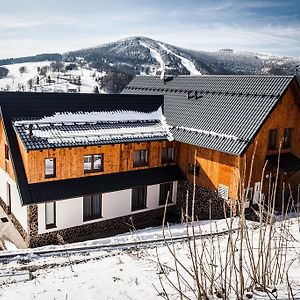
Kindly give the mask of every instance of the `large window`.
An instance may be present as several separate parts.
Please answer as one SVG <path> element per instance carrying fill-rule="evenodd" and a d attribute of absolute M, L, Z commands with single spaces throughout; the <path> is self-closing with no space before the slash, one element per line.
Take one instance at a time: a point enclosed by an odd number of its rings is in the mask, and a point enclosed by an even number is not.
<path fill-rule="evenodd" d="M 46 229 L 55 228 L 56 226 L 56 206 L 55 202 L 47 202 L 45 205 L 45 219 Z"/>
<path fill-rule="evenodd" d="M 102 194 L 94 194 L 90 195 L 85 195 L 83 198 L 83 221 L 86 221 L 101 218 L 102 216 Z"/>
<path fill-rule="evenodd" d="M 146 208 L 147 191 L 147 187 L 145 186 L 141 187 L 137 187 L 132 189 L 132 211 L 138 210 Z"/>
<path fill-rule="evenodd" d="M 159 205 L 165 205 L 167 199 L 168 197 L 168 203 L 172 203 L 173 186 L 173 182 L 169 182 L 169 183 L 160 184 L 160 190 Z"/>
<path fill-rule="evenodd" d="M 84 172 L 90 172 L 103 171 L 103 154 L 95 154 L 93 155 L 85 155 L 84 158 Z"/>
<path fill-rule="evenodd" d="M 283 148 L 290 148 L 291 146 L 292 132 L 292 128 L 285 128 L 284 133 Z"/>
<path fill-rule="evenodd" d="M 56 175 L 56 163 L 55 158 L 46 158 L 45 161 L 45 177 L 48 178 L 55 177 Z"/>
<path fill-rule="evenodd" d="M 269 130 L 269 134 L 268 149 L 271 150 L 275 150 L 277 147 L 277 129 L 271 129 Z"/>
<path fill-rule="evenodd" d="M 140 150 L 138 151 L 134 151 L 134 157 L 133 166 L 135 167 L 148 165 L 148 150 Z"/>
<path fill-rule="evenodd" d="M 169 163 L 174 162 L 175 156 L 175 149 L 174 147 L 170 147 L 168 148 L 163 148 L 162 151 L 162 163 Z"/>

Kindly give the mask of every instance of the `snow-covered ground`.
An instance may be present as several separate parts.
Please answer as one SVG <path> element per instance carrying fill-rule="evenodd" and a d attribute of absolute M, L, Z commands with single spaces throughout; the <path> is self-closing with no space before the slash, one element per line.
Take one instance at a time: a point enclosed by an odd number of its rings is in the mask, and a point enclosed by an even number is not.
<path fill-rule="evenodd" d="M 190 75 L 201 75 L 201 74 L 196 68 L 193 62 L 184 57 L 177 54 L 168 49 L 164 44 L 160 43 L 158 43 L 161 48 L 169 54 L 170 53 L 175 56 L 181 60 L 181 64 L 190 72 Z"/>
<path fill-rule="evenodd" d="M 4 299 L 57 299 L 160 299 L 163 294 L 162 282 L 164 288 L 168 293 L 170 299 L 180 299 L 162 272 L 162 265 L 169 279 L 176 283 L 176 274 L 172 254 L 165 243 L 158 244 L 154 242 L 149 245 L 138 248 L 131 247 L 126 250 L 102 250 L 61 255 L 41 256 L 33 253 L 31 248 L 26 256 L 18 256 L 13 259 L 7 259 L 1 262 L 1 276 L 2 282 L 0 292 L 0 297 Z M 299 250 L 300 245 L 299 238 L 299 223 L 297 218 L 288 220 L 286 229 L 289 230 L 286 260 L 287 265 L 291 264 L 289 271 L 289 280 L 294 298 L 289 299 L 300 299 Z M 156 227 L 108 238 L 85 242 L 75 245 L 110 244 L 139 241 L 148 239 L 154 241 L 162 237 L 162 228 Z M 227 243 L 228 235 L 224 233 L 217 238 L 209 235 L 196 240 L 197 248 L 206 243 L 208 250 L 215 246 L 224 257 L 227 252 Z M 211 222 L 205 221 L 195 223 L 196 233 L 208 234 L 212 232 L 220 232 L 228 228 L 225 220 Z M 190 249 L 186 241 L 175 241 L 174 250 L 179 260 L 191 271 L 192 266 Z M 284 281 L 276 286 L 277 298 L 260 291 L 248 292 L 252 299 L 288 299 L 289 288 Z M 173 237 L 186 236 L 187 228 L 185 224 L 170 226 Z M 260 228 L 256 224 L 248 223 L 251 228 L 251 240 L 257 242 Z M 190 295 L 190 299 L 195 299 L 192 292 L 185 290 Z M 69 248 L 73 245 L 65 245 L 56 247 Z M 237 218 L 233 227 L 237 228 L 238 222 Z M 53 249 L 54 247 L 49 246 L 42 249 Z M 277 228 L 283 224 L 279 222 Z M 11 251 L 1 253 L 3 254 L 13 252 Z M 217 295 L 210 298 L 217 299 Z"/>
<path fill-rule="evenodd" d="M 45 61 L 41 62 L 35 62 L 21 63 L 2 66 L 9 70 L 8 75 L 0 80 L 0 90 L 17 91 L 26 91 L 49 92 L 71 92 L 93 93 L 95 88 L 98 87 L 100 93 L 102 92 L 96 79 L 103 77 L 105 74 L 91 68 L 81 67 L 77 65 L 78 70 L 66 70 L 62 72 L 52 72 L 50 66 L 52 61 Z M 46 75 L 40 75 L 38 70 L 44 67 L 48 67 Z M 74 81 L 78 80 L 80 77 L 80 84 L 74 84 Z M 20 72 L 20 68 L 24 68 L 24 72 Z M 68 65 L 68 63 L 64 63 L 64 67 Z M 49 77 L 50 75 L 50 82 L 49 83 Z"/>

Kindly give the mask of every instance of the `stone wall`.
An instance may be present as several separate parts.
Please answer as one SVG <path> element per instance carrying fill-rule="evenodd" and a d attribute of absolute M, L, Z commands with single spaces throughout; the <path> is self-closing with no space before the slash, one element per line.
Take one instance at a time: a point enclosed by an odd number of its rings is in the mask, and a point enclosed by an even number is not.
<path fill-rule="evenodd" d="M 68 242 L 84 240 L 86 238 L 97 238 L 106 237 L 114 234 L 123 233 L 134 229 L 143 228 L 149 226 L 157 226 L 162 224 L 164 209 L 163 207 L 154 210 L 150 210 L 128 216 L 125 216 L 83 225 L 50 232 L 42 234 L 38 234 L 37 227 L 38 223 L 36 205 L 30 205 L 28 211 L 28 220 L 30 236 L 29 237 L 29 247 L 37 247 L 49 244 L 61 244 L 63 241 Z M 168 220 L 174 220 L 175 210 L 176 212 L 176 206 L 169 206 L 167 212 Z"/>
<path fill-rule="evenodd" d="M 229 213 L 228 206 L 223 199 L 219 197 L 215 192 L 209 191 L 198 186 L 196 186 L 195 193 L 195 220 L 219 219 L 224 218 L 224 208 L 227 216 Z M 187 193 L 188 195 L 188 215 L 191 216 L 192 209 L 193 189 L 193 184 L 187 181 L 178 183 L 177 202 L 177 214 L 182 217 L 186 212 L 186 205 Z"/>

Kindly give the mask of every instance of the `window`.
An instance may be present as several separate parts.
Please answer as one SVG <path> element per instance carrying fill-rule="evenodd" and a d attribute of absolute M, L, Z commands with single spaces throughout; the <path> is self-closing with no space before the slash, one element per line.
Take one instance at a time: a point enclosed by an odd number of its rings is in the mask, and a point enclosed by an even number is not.
<path fill-rule="evenodd" d="M 55 177 L 56 175 L 56 163 L 55 158 L 46 158 L 45 161 L 45 177 L 48 178 Z"/>
<path fill-rule="evenodd" d="M 95 154 L 93 155 L 85 155 L 84 158 L 84 172 L 90 172 L 103 171 L 103 154 Z"/>
<path fill-rule="evenodd" d="M 45 219 L 46 229 L 55 228 L 56 226 L 56 206 L 55 202 L 49 202 L 45 204 Z"/>
<path fill-rule="evenodd" d="M 283 148 L 290 148 L 291 146 L 291 145 L 292 129 L 290 128 L 285 128 L 284 133 Z"/>
<path fill-rule="evenodd" d="M 200 166 L 196 165 L 195 167 L 195 165 L 190 163 L 189 166 L 189 170 L 188 170 L 191 175 L 194 175 L 194 171 L 196 176 L 199 176 L 200 172 Z"/>
<path fill-rule="evenodd" d="M 219 183 L 218 190 L 218 196 L 225 200 L 228 200 L 228 186 L 220 184 Z"/>
<path fill-rule="evenodd" d="M 5 144 L 5 159 L 8 160 L 9 160 L 9 149 L 8 145 Z"/>
<path fill-rule="evenodd" d="M 271 150 L 275 150 L 277 146 L 277 129 L 273 129 L 269 130 L 269 138 L 268 149 Z"/>
<path fill-rule="evenodd" d="M 147 191 L 147 187 L 145 186 L 141 187 L 133 188 L 132 191 L 132 211 L 134 211 L 146 208 Z"/>
<path fill-rule="evenodd" d="M 102 216 L 102 194 L 94 194 L 90 195 L 85 195 L 83 198 L 83 221 L 86 221 L 101 218 Z"/>
<path fill-rule="evenodd" d="M 148 165 L 148 150 L 141 150 L 139 151 L 134 151 L 134 157 L 133 166 L 135 167 Z"/>
<path fill-rule="evenodd" d="M 169 183 L 160 184 L 160 192 L 159 201 L 159 205 L 165 205 L 168 196 L 168 203 L 172 203 L 173 186 L 173 182 L 169 182 Z"/>
<path fill-rule="evenodd" d="M 11 214 L 11 187 L 9 183 L 7 181 L 7 214 Z"/>
<path fill-rule="evenodd" d="M 167 163 L 174 162 L 175 156 L 175 148 L 173 147 L 169 147 L 171 148 L 163 148 L 162 151 L 162 163 Z"/>

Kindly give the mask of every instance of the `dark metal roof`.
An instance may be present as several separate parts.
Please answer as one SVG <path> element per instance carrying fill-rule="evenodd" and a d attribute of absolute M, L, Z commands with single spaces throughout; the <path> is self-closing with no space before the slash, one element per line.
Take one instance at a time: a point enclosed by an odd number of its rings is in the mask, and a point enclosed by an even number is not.
<path fill-rule="evenodd" d="M 152 141 L 167 140 L 169 137 L 167 132 L 159 121 L 136 121 L 132 122 L 107 122 L 68 124 L 43 124 L 43 126 L 33 125 L 33 131 L 38 130 L 42 134 L 46 134 L 48 138 L 28 134 L 28 125 L 14 125 L 15 130 L 19 136 L 23 144 L 27 150 L 33 150 L 55 148 L 84 146 L 99 145 L 123 143 L 143 142 Z"/>
<path fill-rule="evenodd" d="M 20 193 L 22 204 L 29 204 L 39 200 L 38 194 L 34 194 L 34 199 L 30 198 L 33 194 L 29 190 L 29 186 L 21 156 L 16 134 L 13 125 L 13 120 L 21 118 L 42 118 L 46 116 L 51 116 L 57 112 L 74 112 L 83 111 L 87 112 L 100 111 L 130 110 L 144 112 L 152 112 L 157 110 L 163 104 L 163 96 L 121 95 L 89 94 L 46 93 L 9 92 L 0 92 L 0 101 L 1 115 L 3 120 L 4 128 L 10 151 L 18 188 Z"/>
<path fill-rule="evenodd" d="M 282 153 L 284 154 L 280 154 L 279 161 L 279 170 L 284 173 L 286 173 L 295 172 L 300 170 L 300 158 L 291 153 Z M 277 169 L 278 163 L 278 155 L 269 155 L 271 156 L 267 156 L 266 159 L 271 166 L 275 169 Z"/>
<path fill-rule="evenodd" d="M 137 76 L 121 93 L 128 94 L 164 95 L 164 114 L 175 140 L 240 156 L 245 150 L 275 106 L 294 77 L 290 76 L 178 76 L 166 82 L 155 76 Z"/>
<path fill-rule="evenodd" d="M 104 193 L 127 189 L 134 187 L 141 186 L 158 184 L 173 181 L 184 180 L 184 176 L 178 166 L 173 165 L 171 166 L 161 167 L 116 173 L 78 178 L 55 181 L 51 181 L 44 183 L 39 183 L 29 184 L 29 189 L 30 197 L 29 202 L 23 203 L 25 204 L 40 203 L 48 201 L 66 199 L 83 196 L 83 195 L 97 193 Z"/>

